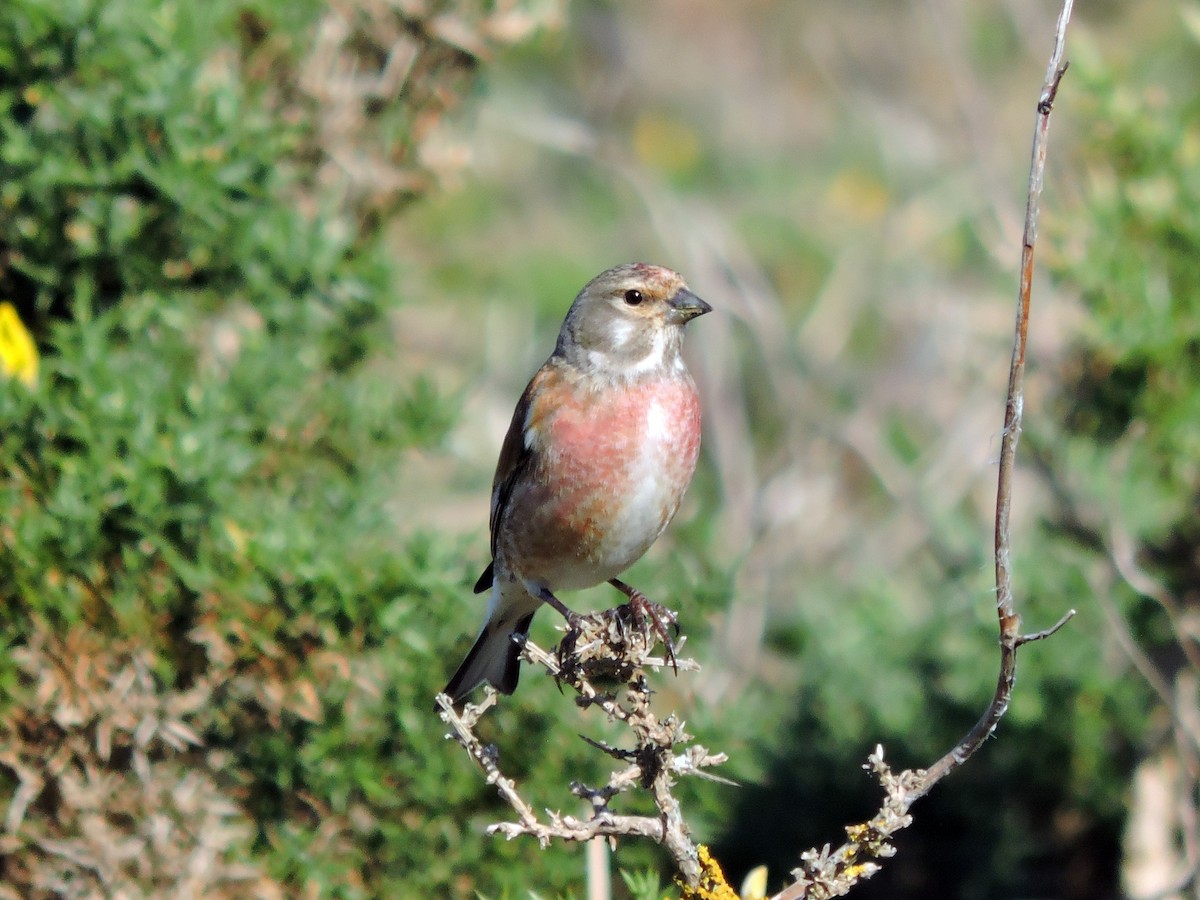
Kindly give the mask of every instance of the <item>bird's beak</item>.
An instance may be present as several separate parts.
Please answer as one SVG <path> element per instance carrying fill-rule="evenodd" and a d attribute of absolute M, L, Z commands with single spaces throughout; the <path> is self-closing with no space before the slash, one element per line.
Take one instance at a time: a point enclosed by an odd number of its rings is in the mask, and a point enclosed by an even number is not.
<path fill-rule="evenodd" d="M 671 311 L 668 318 L 671 323 L 681 325 L 694 318 L 712 311 L 712 307 L 706 302 L 686 288 L 681 288 L 668 301 Z"/>

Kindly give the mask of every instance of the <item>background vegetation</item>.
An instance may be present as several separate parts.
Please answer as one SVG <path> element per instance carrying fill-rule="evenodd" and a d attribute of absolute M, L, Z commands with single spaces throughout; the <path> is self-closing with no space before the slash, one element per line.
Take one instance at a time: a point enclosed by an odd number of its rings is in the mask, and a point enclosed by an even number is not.
<path fill-rule="evenodd" d="M 926 4 L 915 17 L 863 3 L 651 5 L 294 3 L 10 0 L 0 8 L 0 301 L 11 302 L 41 351 L 37 383 L 0 378 L 0 798 L 0 895 L 452 896 L 580 893 L 581 851 L 495 842 L 480 834 L 502 811 L 427 710 L 480 614 L 469 588 L 485 559 L 486 496 L 499 438 L 524 380 L 545 354 L 569 297 L 596 271 L 628 257 L 673 264 L 718 309 L 690 337 L 706 403 L 705 463 L 673 533 L 631 576 L 650 595 L 678 606 L 705 673 L 665 683 L 662 692 L 745 787 L 689 786 L 693 825 L 734 875 L 763 861 L 780 881 L 801 849 L 833 840 L 877 799 L 859 764 L 877 741 L 899 766 L 930 762 L 975 720 L 995 678 L 988 546 L 1026 153 L 1053 14 L 1039 5 Z M 1052 138 L 1015 537 L 1020 607 L 1035 628 L 1078 606 L 1068 631 L 1024 653 L 1016 697 L 996 742 L 916 809 L 917 824 L 864 896 L 1103 897 L 1153 891 L 1188 867 L 1186 804 L 1155 810 L 1153 797 L 1195 798 L 1200 407 L 1200 163 L 1193 7 L 1153 3 L 1080 9 Z M 565 783 L 605 768 L 574 734 L 602 737 L 544 681 L 529 679 L 497 719 L 495 742 L 527 777 L 527 795 L 561 807 Z M 616 864 L 632 872 L 660 863 L 647 848 L 621 846 Z"/>

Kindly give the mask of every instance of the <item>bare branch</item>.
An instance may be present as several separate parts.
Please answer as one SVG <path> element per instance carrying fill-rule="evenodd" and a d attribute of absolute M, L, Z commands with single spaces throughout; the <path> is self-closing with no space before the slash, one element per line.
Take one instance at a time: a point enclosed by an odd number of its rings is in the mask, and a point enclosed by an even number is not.
<path fill-rule="evenodd" d="M 1072 0 L 1064 0 L 1056 26 L 1054 46 L 1038 104 L 1028 188 L 1015 330 L 998 475 L 994 549 L 999 627 L 1000 670 L 993 698 L 975 726 L 957 744 L 927 770 L 905 771 L 895 776 L 885 764 L 880 746 L 866 766 L 878 775 L 887 795 L 883 807 L 872 821 L 847 828 L 848 842 L 832 852 L 828 845 L 820 851 L 811 850 L 802 855 L 802 866 L 794 872 L 797 881 L 772 900 L 810 900 L 845 895 L 855 883 L 879 870 L 878 861 L 895 853 L 888 840 L 895 832 L 911 824 L 910 807 L 944 777 L 965 763 L 990 736 L 1007 710 L 1015 679 L 1016 657 L 1019 646 L 1055 635 L 1076 613 L 1070 609 L 1053 627 L 1023 635 L 1014 603 L 1011 580 L 1010 519 L 1015 456 L 1022 425 L 1024 395 L 1023 386 L 1039 203 L 1043 182 L 1050 114 L 1067 65 L 1062 60 L 1066 31 L 1073 5 Z"/>
<path fill-rule="evenodd" d="M 499 753 L 493 745 L 485 745 L 474 735 L 473 728 L 485 712 L 497 704 L 499 694 L 487 685 L 484 700 L 478 704 L 468 704 L 461 714 L 454 709 L 450 697 L 442 692 L 438 694 L 436 700 L 442 711 L 441 718 L 453 727 L 455 739 L 463 746 L 484 771 L 488 783 L 496 785 L 502 797 L 517 813 L 523 823 L 530 827 L 537 827 L 537 817 L 534 811 L 521 797 L 513 781 L 502 774 L 499 768 Z M 540 839 L 543 847 L 548 845 L 549 839 Z"/>
<path fill-rule="evenodd" d="M 1039 205 L 1043 184 L 1050 116 L 1067 65 L 1063 61 L 1066 31 L 1074 0 L 1064 0 L 1056 27 L 1054 46 L 1037 106 L 1037 117 L 1033 141 L 1023 240 L 1015 333 L 1007 395 L 999 465 L 995 525 L 995 563 L 998 615 L 1000 630 L 1000 672 L 992 701 L 977 723 L 959 743 L 929 768 L 913 799 L 923 796 L 939 781 L 970 758 L 993 732 L 1007 709 L 1015 678 L 1016 652 L 1021 645 L 1053 634 L 1069 620 L 1071 612 L 1047 632 L 1023 637 L 1020 633 L 1020 618 L 1015 611 L 1011 577 L 1010 519 L 1016 450 L 1022 428 L 1024 395 L 1023 388 Z"/>
<path fill-rule="evenodd" d="M 511 839 L 521 835 L 534 836 L 544 848 L 553 840 L 585 842 L 596 838 L 643 837 L 661 844 L 670 853 L 685 890 L 715 890 L 724 884 L 718 865 L 691 839 L 678 801 L 671 792 L 677 777 L 692 775 L 723 781 L 705 770 L 724 763 L 727 758 L 692 743 L 676 716 L 658 717 L 652 710 L 646 672 L 670 665 L 683 672 L 700 669 L 695 660 L 650 655 L 659 639 L 654 615 L 640 616 L 624 606 L 577 618 L 571 622 L 558 646 L 549 652 L 526 640 L 521 655 L 576 692 L 578 706 L 599 708 L 610 720 L 624 724 L 632 734 L 634 747 L 625 750 L 584 736 L 583 741 L 624 764 L 601 788 L 573 782 L 570 793 L 592 805 L 590 815 L 582 818 L 548 810 L 543 821 L 519 792 L 514 781 L 502 774 L 497 748 L 483 744 L 473 730 L 483 714 L 496 704 L 497 694 L 489 688 L 481 704 L 465 706 L 462 712 L 455 710 L 446 694 L 437 696 L 442 718 L 453 728 L 452 736 L 466 749 L 517 815 L 517 821 L 492 824 L 487 831 Z M 639 789 L 649 792 L 658 812 L 654 817 L 614 813 L 609 804 L 621 794 Z M 599 689 L 596 679 L 619 683 L 617 689 Z"/>

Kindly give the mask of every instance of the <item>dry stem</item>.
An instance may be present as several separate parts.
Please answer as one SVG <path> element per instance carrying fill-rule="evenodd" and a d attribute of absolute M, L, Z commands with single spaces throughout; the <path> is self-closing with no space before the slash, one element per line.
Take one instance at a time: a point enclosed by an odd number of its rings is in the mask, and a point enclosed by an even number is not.
<path fill-rule="evenodd" d="M 892 834 L 911 823 L 910 806 L 950 773 L 965 763 L 992 733 L 1007 710 L 1015 679 L 1016 653 L 1022 645 L 1052 636 L 1076 613 L 1072 608 L 1052 627 L 1023 635 L 1012 594 L 1010 536 L 1009 529 L 1015 456 L 1022 425 L 1024 393 L 1023 387 L 1039 204 L 1043 183 L 1050 115 L 1067 64 L 1063 60 L 1066 30 L 1073 6 L 1072 0 L 1064 0 L 1056 26 L 1054 46 L 1038 103 L 1026 207 L 1016 322 L 999 465 L 995 524 L 995 563 L 1000 653 L 1000 670 L 993 698 L 976 724 L 958 743 L 926 770 L 906 771 L 894 776 L 884 762 L 881 746 L 867 764 L 880 778 L 886 797 L 880 812 L 869 822 L 847 828 L 849 841 L 834 852 L 827 847 L 802 854 L 802 866 L 794 872 L 797 881 L 772 900 L 808 900 L 845 895 L 856 882 L 873 874 L 880 867 L 873 860 L 891 856 L 895 851 L 887 842 Z"/>
<path fill-rule="evenodd" d="M 573 782 L 570 792 L 592 804 L 590 815 L 582 818 L 549 811 L 544 822 L 520 795 L 514 781 L 502 773 L 497 748 L 483 744 L 473 730 L 482 716 L 496 703 L 498 695 L 490 687 L 480 704 L 468 704 L 459 713 L 445 694 L 437 697 L 443 720 L 453 728 L 452 736 L 466 749 L 517 815 L 517 821 L 492 824 L 487 831 L 511 839 L 523 834 L 535 836 L 544 848 L 554 839 L 584 842 L 599 837 L 638 836 L 658 842 L 670 853 L 685 887 L 699 885 L 707 870 L 701 859 L 701 850 L 691 839 L 678 801 L 671 792 L 677 776 L 694 775 L 715 778 L 704 770 L 726 762 L 726 756 L 693 744 L 675 715 L 659 718 L 650 707 L 651 690 L 646 679 L 646 669 L 660 669 L 671 663 L 662 657 L 651 655 L 657 639 L 654 623 L 630 613 L 628 605 L 578 618 L 569 625 L 562 641 L 550 653 L 526 640 L 522 657 L 543 668 L 578 695 L 576 701 L 582 708 L 597 707 L 612 721 L 623 723 L 632 732 L 634 748 L 625 750 L 584 738 L 591 745 L 626 764 L 599 789 Z M 659 813 L 655 817 L 615 813 L 609 806 L 614 797 L 638 787 L 649 792 Z M 678 670 L 695 671 L 700 667 L 691 659 L 676 659 Z M 595 679 L 616 680 L 620 687 L 613 689 L 596 687 Z"/>
<path fill-rule="evenodd" d="M 923 796 L 939 781 L 970 758 L 994 730 L 1007 709 L 1015 678 L 1016 652 L 1021 645 L 1050 636 L 1069 621 L 1076 611 L 1070 610 L 1051 628 L 1032 634 L 1021 634 L 1012 592 L 1009 524 L 1012 500 L 1012 482 L 1016 451 L 1022 426 L 1024 394 L 1023 387 L 1039 204 L 1043 184 L 1050 116 L 1061 80 L 1068 66 L 1063 59 L 1066 30 L 1072 11 L 1073 0 L 1064 0 L 1057 23 L 1054 46 L 1038 103 L 1027 197 L 1014 342 L 1006 402 L 999 466 L 995 524 L 995 566 L 1000 637 L 1000 671 L 993 699 L 977 723 L 960 742 L 927 770 L 913 799 Z"/>

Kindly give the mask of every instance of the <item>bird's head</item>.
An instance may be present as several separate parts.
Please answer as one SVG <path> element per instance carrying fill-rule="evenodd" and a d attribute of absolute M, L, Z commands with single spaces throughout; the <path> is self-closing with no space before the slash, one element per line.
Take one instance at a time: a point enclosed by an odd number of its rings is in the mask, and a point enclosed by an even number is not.
<path fill-rule="evenodd" d="M 692 319 L 711 311 L 712 307 L 693 293 L 679 274 L 664 267 L 642 263 L 619 265 L 602 273 L 584 287 L 571 306 L 560 332 L 556 353 L 587 369 L 598 369 L 631 377 L 672 367 L 684 367 L 680 353 L 684 325 Z"/>

